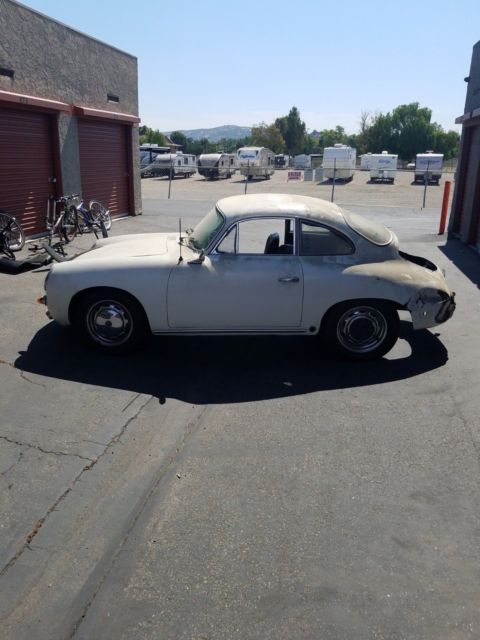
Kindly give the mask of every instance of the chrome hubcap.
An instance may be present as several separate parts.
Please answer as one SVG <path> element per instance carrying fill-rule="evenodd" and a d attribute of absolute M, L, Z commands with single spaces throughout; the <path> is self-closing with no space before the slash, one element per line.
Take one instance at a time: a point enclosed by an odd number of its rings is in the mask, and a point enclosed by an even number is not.
<path fill-rule="evenodd" d="M 133 324 L 132 317 L 128 309 L 117 301 L 107 300 L 102 300 L 91 306 L 87 314 L 87 327 L 90 334 L 95 341 L 101 344 L 108 346 L 121 344 L 127 340 L 131 334 L 133 329 Z"/>
<path fill-rule="evenodd" d="M 341 316 L 337 325 L 337 337 L 341 345 L 350 351 L 358 353 L 367 353 L 377 348 L 384 340 L 387 334 L 388 327 L 386 318 L 377 308 L 365 306 L 360 306 L 349 309 Z"/>

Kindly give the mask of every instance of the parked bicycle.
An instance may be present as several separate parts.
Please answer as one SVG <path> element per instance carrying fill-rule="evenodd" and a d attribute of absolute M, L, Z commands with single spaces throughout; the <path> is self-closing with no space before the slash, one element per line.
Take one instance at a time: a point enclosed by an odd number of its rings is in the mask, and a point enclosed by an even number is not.
<path fill-rule="evenodd" d="M 71 242 L 76 235 L 78 226 L 78 216 L 77 209 L 73 201 L 79 194 L 68 195 L 57 198 L 51 197 L 48 201 L 46 221 L 46 227 L 48 231 L 48 242 L 51 246 L 55 233 L 57 233 L 61 240 L 67 242 Z"/>
<path fill-rule="evenodd" d="M 83 199 L 76 205 L 78 216 L 78 232 L 83 233 L 87 230 L 92 230 L 98 237 L 97 230 L 101 231 L 103 237 L 107 237 L 108 235 L 107 231 L 111 229 L 111 217 L 109 212 L 98 200 L 91 200 L 88 205 Z"/>
<path fill-rule="evenodd" d="M 0 211 L 0 269 L 2 272 L 15 273 L 28 269 L 41 267 L 51 262 L 51 260 L 62 261 L 68 259 L 63 249 L 64 241 L 52 245 L 43 242 L 39 245 L 32 245 L 28 247 L 29 253 L 21 259 L 17 260 L 15 253 L 21 250 L 25 245 L 25 233 L 20 223 L 12 216 L 3 211 Z"/>
<path fill-rule="evenodd" d="M 25 234 L 22 227 L 18 222 L 15 217 L 11 216 L 4 211 L 0 211 L 0 252 L 7 256 L 10 260 L 15 260 L 14 252 L 20 251 L 25 244 Z"/>

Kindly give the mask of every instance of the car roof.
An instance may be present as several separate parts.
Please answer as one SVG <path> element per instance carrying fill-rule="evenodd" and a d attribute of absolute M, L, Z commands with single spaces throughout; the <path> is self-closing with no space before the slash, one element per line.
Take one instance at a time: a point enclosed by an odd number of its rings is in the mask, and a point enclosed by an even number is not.
<path fill-rule="evenodd" d="M 328 224 L 340 224 L 345 222 L 342 210 L 337 205 L 318 198 L 289 194 L 244 194 L 225 198 L 218 201 L 216 207 L 229 221 L 236 219 L 263 216 L 267 217 L 272 216 L 313 218 Z"/>

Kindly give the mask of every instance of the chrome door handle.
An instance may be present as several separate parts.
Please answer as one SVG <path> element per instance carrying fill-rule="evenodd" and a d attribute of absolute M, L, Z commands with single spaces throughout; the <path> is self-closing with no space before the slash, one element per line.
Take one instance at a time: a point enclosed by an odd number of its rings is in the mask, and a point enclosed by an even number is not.
<path fill-rule="evenodd" d="M 299 277 L 284 277 L 282 278 L 278 278 L 278 281 L 282 283 L 298 283 L 299 281 Z"/>

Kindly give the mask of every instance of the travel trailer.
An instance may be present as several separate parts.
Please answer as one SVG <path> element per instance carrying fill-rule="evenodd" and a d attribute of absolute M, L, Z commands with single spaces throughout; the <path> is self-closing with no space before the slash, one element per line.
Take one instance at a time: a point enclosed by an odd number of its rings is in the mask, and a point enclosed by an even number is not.
<path fill-rule="evenodd" d="M 230 179 L 237 169 L 236 162 L 236 158 L 235 154 L 217 153 L 209 153 L 207 154 L 201 154 L 197 161 L 197 169 L 199 174 L 209 179 L 222 177 Z"/>
<path fill-rule="evenodd" d="M 370 171 L 371 159 L 371 158 L 373 154 L 369 152 L 360 156 L 360 170 L 363 171 Z"/>
<path fill-rule="evenodd" d="M 382 181 L 394 183 L 397 167 L 398 159 L 398 155 L 394 154 L 389 154 L 388 151 L 382 151 L 382 154 L 370 154 L 370 181 L 373 182 Z"/>
<path fill-rule="evenodd" d="M 310 168 L 311 166 L 311 159 L 309 155 L 303 154 L 299 154 L 294 156 L 293 165 L 295 169 L 303 169 Z"/>
<path fill-rule="evenodd" d="M 268 180 L 274 174 L 275 158 L 275 154 L 270 150 L 264 147 L 243 147 L 238 149 L 237 154 L 237 165 L 241 174 L 245 176 L 249 179 L 256 177 L 263 177 Z"/>
<path fill-rule="evenodd" d="M 356 160 L 356 149 L 350 147 L 342 144 L 335 144 L 334 147 L 328 147 L 324 149 L 322 168 L 324 169 L 324 177 L 329 180 L 336 180 L 351 181 L 355 172 Z"/>
<path fill-rule="evenodd" d="M 166 147 L 160 146 L 156 144 L 146 144 L 139 147 L 140 167 L 140 173 L 142 178 L 151 176 L 152 175 L 149 169 L 149 167 L 154 161 L 158 154 L 163 154 L 170 153 L 171 151 L 170 147 Z"/>
<path fill-rule="evenodd" d="M 178 153 L 158 154 L 153 162 L 146 168 L 153 177 L 170 177 L 170 173 L 172 178 L 182 176 L 186 178 L 190 177 L 196 173 L 196 155 Z"/>
<path fill-rule="evenodd" d="M 429 183 L 433 183 L 438 185 L 442 174 L 444 154 L 436 154 L 431 151 L 427 151 L 426 153 L 416 155 L 414 183 L 427 181 Z"/>
<path fill-rule="evenodd" d="M 282 168 L 280 169 L 288 168 L 289 164 L 289 156 L 285 154 L 276 154 L 274 159 L 275 167 L 276 168 Z"/>

